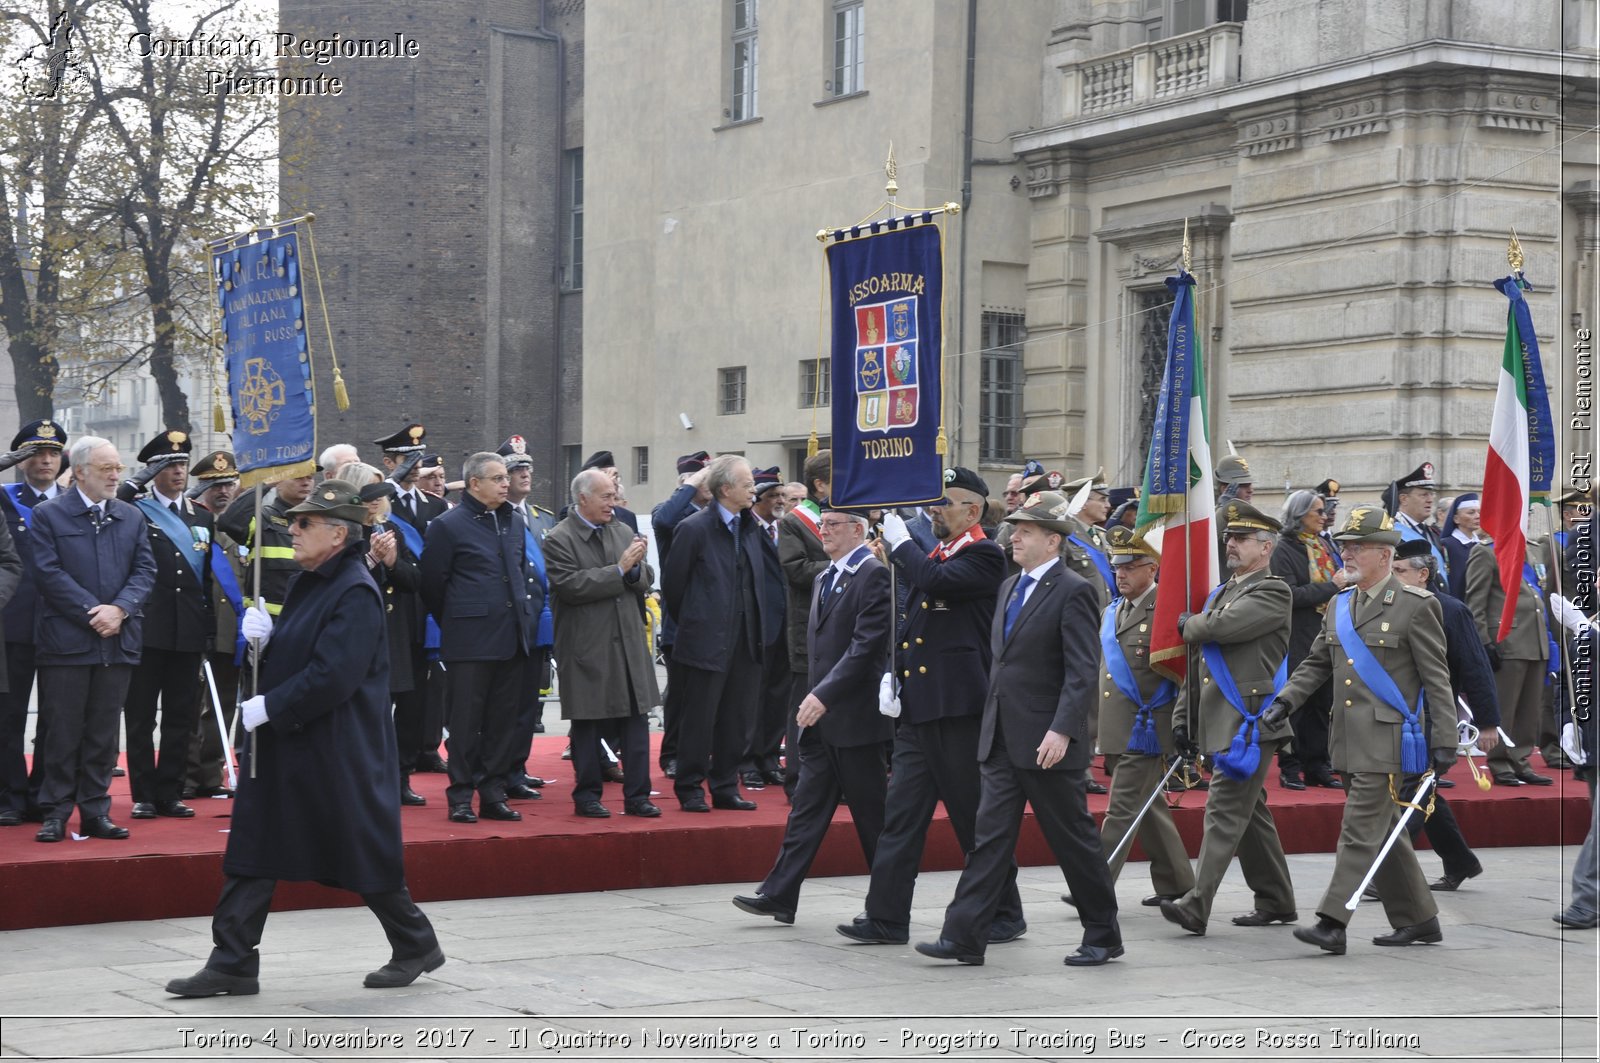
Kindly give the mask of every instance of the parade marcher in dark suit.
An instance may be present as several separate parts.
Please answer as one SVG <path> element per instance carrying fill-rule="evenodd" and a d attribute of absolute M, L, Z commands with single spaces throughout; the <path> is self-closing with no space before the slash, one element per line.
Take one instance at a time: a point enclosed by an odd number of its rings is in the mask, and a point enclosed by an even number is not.
<path fill-rule="evenodd" d="M 1286 668 L 1292 672 L 1305 657 L 1320 630 L 1326 605 L 1349 581 L 1338 560 L 1321 537 L 1326 503 L 1315 491 L 1295 491 L 1287 498 L 1280 521 L 1283 531 L 1271 555 L 1270 572 L 1290 586 L 1293 608 Z M 1292 753 L 1280 748 L 1281 783 L 1286 789 L 1301 790 L 1313 785 L 1342 790 L 1342 784 L 1331 772 L 1327 743 L 1332 691 L 1331 684 L 1313 693 L 1291 719 L 1294 737 Z"/>
<path fill-rule="evenodd" d="M 624 773 L 624 815 L 659 817 L 660 809 L 650 801 L 648 713 L 657 700 L 655 673 L 638 615 L 638 601 L 650 592 L 653 574 L 645 561 L 647 542 L 614 518 L 616 483 L 600 470 L 584 470 L 573 480 L 567 514 L 543 542 L 555 612 L 555 655 L 561 679 L 562 716 L 569 721 L 575 777 L 573 796 L 575 814 L 592 818 L 609 818 L 610 810 L 601 802 L 605 761 L 600 743 L 607 734 L 617 736 Z"/>
<path fill-rule="evenodd" d="M 1186 644 L 1199 648 L 1200 668 L 1190 670 L 1188 682 L 1201 684 L 1196 706 L 1187 690 L 1181 692 L 1173 717 L 1174 746 L 1190 758 L 1206 752 L 1213 768 L 1193 889 L 1177 900 L 1160 902 L 1163 916 L 1193 934 L 1205 935 L 1215 894 L 1235 854 L 1254 897 L 1253 910 L 1232 920 L 1238 926 L 1258 927 L 1297 919 L 1293 888 L 1283 850 L 1266 798 L 1265 783 L 1278 745 L 1292 734 L 1286 720 L 1269 725 L 1260 717 L 1286 674 L 1285 657 L 1291 630 L 1292 595 L 1288 586 L 1268 569 L 1281 525 L 1244 501 L 1229 501 L 1222 506 L 1230 579 L 1214 591 L 1201 613 L 1179 615 L 1179 630 Z"/>
<path fill-rule="evenodd" d="M 683 520 L 708 506 L 712 498 L 705 488 L 705 465 L 711 459 L 705 451 L 679 457 L 676 464 L 680 483 L 674 493 L 652 510 L 651 521 L 656 543 L 658 564 L 664 568 L 669 556 L 675 530 Z M 663 738 L 659 751 L 660 765 L 667 777 L 675 777 L 683 684 L 678 677 L 679 671 L 671 651 L 676 639 L 676 622 L 669 609 L 663 609 L 659 646 L 667 668 L 667 688 L 663 696 L 662 714 Z"/>
<path fill-rule="evenodd" d="M 223 864 L 226 879 L 212 921 L 214 949 L 199 973 L 169 982 L 166 991 L 179 997 L 257 994 L 260 942 L 277 881 L 313 881 L 358 893 L 380 921 L 393 952 L 387 965 L 366 975 L 367 988 L 399 988 L 446 962 L 428 918 L 414 904 L 405 883 L 399 815 L 394 796 L 399 786 L 390 701 L 384 601 L 363 560 L 366 510 L 354 485 L 335 479 L 319 483 L 306 501 L 290 509 L 296 554 L 303 573 L 294 580 L 275 624 L 253 609 L 246 634 L 267 640 L 260 666 L 260 693 L 241 705 L 241 722 L 250 733 Z"/>
<path fill-rule="evenodd" d="M 1157 552 L 1139 535 L 1122 526 L 1113 527 L 1108 538 L 1120 600 L 1107 607 L 1101 621 L 1100 740 L 1113 778 L 1100 838 L 1106 859 L 1118 853 L 1109 870 L 1116 881 L 1133 846 L 1121 844 L 1145 802 L 1161 780 L 1173 751 L 1171 719 L 1176 696 L 1175 685 L 1150 669 L 1149 650 L 1156 598 Z M 1155 907 L 1162 900 L 1176 900 L 1193 888 L 1195 880 L 1189 859 L 1164 797 L 1157 797 L 1140 823 L 1137 838 L 1148 858 L 1155 893 L 1141 903 Z"/>
<path fill-rule="evenodd" d="M 544 779 L 527 774 L 527 764 L 542 715 L 542 691 L 550 682 L 550 658 L 553 639 L 553 617 L 542 540 L 547 529 L 541 518 L 549 516 L 528 500 L 531 489 L 532 459 L 526 452 L 526 442 L 519 434 L 509 438 L 497 451 L 505 462 L 509 479 L 507 503 L 526 525 L 525 545 L 528 567 L 529 593 L 544 603 L 537 620 L 533 652 L 529 655 L 528 670 L 519 687 L 517 717 L 511 743 L 511 760 L 507 777 L 507 794 L 510 799 L 535 800 L 542 798 L 539 789 L 545 785 Z"/>
<path fill-rule="evenodd" d="M 197 693 L 198 704 L 189 743 L 183 797 L 228 797 L 233 792 L 226 786 L 224 743 L 230 741 L 229 732 L 238 702 L 239 668 L 244 643 L 240 629 L 243 613 L 243 581 L 237 544 L 214 525 L 238 492 L 239 474 L 232 453 L 216 450 L 197 459 L 190 469 L 191 486 L 185 493 L 197 509 L 209 514 L 213 522 L 213 538 L 209 553 L 211 584 L 213 631 L 203 660 L 209 663 L 222 718 L 219 723 L 212 700 L 213 692 L 207 681 L 202 681 Z"/>
<path fill-rule="evenodd" d="M 1346 907 L 1397 821 L 1400 809 L 1392 788 L 1396 774 L 1420 774 L 1429 767 L 1441 775 L 1456 761 L 1457 723 L 1447 664 L 1441 607 L 1431 592 L 1399 583 L 1392 576 L 1393 551 L 1402 539 L 1394 521 L 1375 506 L 1355 506 L 1338 536 L 1354 586 L 1338 594 L 1325 615 L 1322 633 L 1263 719 L 1277 722 L 1331 677 L 1336 693 L 1330 740 L 1334 767 L 1345 776 L 1347 794 L 1332 879 L 1317 908 L 1318 924 L 1294 930 L 1295 937 L 1336 955 L 1346 952 L 1346 925 L 1352 914 Z M 1372 880 L 1394 931 L 1373 939 L 1376 945 L 1397 946 L 1440 941 L 1437 906 L 1407 837 L 1400 837 Z"/>
<path fill-rule="evenodd" d="M 770 634 L 764 652 L 758 698 L 756 703 L 750 745 L 741 767 L 743 785 L 752 789 L 763 789 L 768 783 L 782 784 L 780 753 L 786 732 L 790 679 L 785 627 L 788 587 L 778 557 L 779 526 L 787 507 L 778 467 L 754 470 L 755 500 L 752 506 L 764 548 L 770 556 L 761 569 L 768 585 L 763 598 L 763 631 Z"/>
<path fill-rule="evenodd" d="M 518 691 L 534 648 L 542 599 L 537 600 L 527 577 L 526 527 L 506 502 L 509 475 L 499 455 L 481 451 L 467 458 L 462 471 L 467 490 L 461 504 L 431 522 L 421 565 L 423 601 L 441 625 L 440 653 L 449 681 L 449 819 L 461 823 L 476 822 L 479 816 L 494 820 L 520 820 L 521 814 L 506 805 L 506 775 L 511 759 L 511 737 L 515 726 Z M 474 791 L 481 797 L 478 814 L 471 808 Z"/>
<path fill-rule="evenodd" d="M 1423 540 L 1427 542 L 1435 559 L 1435 575 L 1428 589 L 1437 594 L 1447 594 L 1452 571 L 1435 526 L 1428 521 L 1434 510 L 1437 493 L 1434 465 L 1425 461 L 1419 467 L 1390 484 L 1383 494 L 1384 509 L 1393 517 L 1395 530 L 1399 532 L 1403 541 Z"/>
<path fill-rule="evenodd" d="M 42 714 L 36 723 L 34 768 L 30 774 L 26 758 L 25 734 L 35 675 L 34 627 L 37 604 L 31 533 L 34 507 L 60 493 L 55 481 L 61 469 L 67 435 L 60 425 L 48 420 L 37 420 L 23 427 L 11 441 L 11 451 L 0 458 L 0 469 L 20 466 L 21 478 L 0 490 L 0 513 L 14 557 L 8 559 L 0 552 L 0 591 L 10 586 L 4 604 L 6 684 L 0 687 L 0 826 L 18 826 L 26 819 L 43 820 L 38 807 L 38 790 L 43 780 L 45 724 Z"/>
<path fill-rule="evenodd" d="M 120 500 L 134 504 L 143 514 L 156 567 L 155 585 L 143 608 L 143 650 L 128 689 L 124 715 L 133 819 L 193 817 L 194 813 L 181 799 L 189 744 L 200 706 L 202 657 L 215 636 L 210 548 L 214 532 L 213 516 L 184 498 L 192 442 L 185 431 L 169 430 L 156 435 L 137 455 L 144 467 L 136 480 L 124 483 L 117 493 Z M 159 754 L 154 739 L 159 705 L 161 736 Z M 149 495 L 135 501 L 147 484 Z"/>
<path fill-rule="evenodd" d="M 779 524 L 779 557 L 787 584 L 786 634 L 791 675 L 785 745 L 784 789 L 791 798 L 798 781 L 799 759 L 797 751 L 798 729 L 794 719 L 799 703 L 809 691 L 809 668 L 806 638 L 810 604 L 816 578 L 829 564 L 820 529 L 821 507 L 829 498 L 831 481 L 831 451 L 823 450 L 807 458 L 802 471 L 807 496 L 791 508 Z"/>
<path fill-rule="evenodd" d="M 1005 574 L 1005 556 L 977 525 L 985 506 L 988 487 L 973 470 L 957 467 L 944 473 L 944 500 L 928 507 L 938 544 L 929 556 L 909 534 L 909 526 L 893 515 L 885 518 L 885 544 L 901 581 L 912 589 L 895 665 L 902 711 L 894 737 L 891 779 L 864 914 L 836 929 L 844 936 L 865 943 L 905 943 L 908 939 L 914 887 L 936 805 L 942 800 L 962 851 L 973 850 L 981 785 L 976 753 L 992 650 L 990 639 L 996 595 Z M 1014 940 L 1027 929 L 1012 867 L 990 931 L 989 943 Z"/>
<path fill-rule="evenodd" d="M 35 507 L 32 525 L 34 572 L 39 598 L 35 629 L 40 712 L 49 716 L 44 756 L 45 770 L 39 801 L 45 819 L 36 839 L 55 843 L 66 837 L 65 822 L 75 806 L 80 812 L 82 834 L 97 838 L 124 839 L 129 833 L 110 819 L 109 785 L 118 750 L 118 719 L 141 648 L 141 610 L 152 589 L 157 572 L 141 512 L 114 497 L 123 467 L 116 448 L 104 438 L 80 437 L 69 451 L 77 487 Z"/>
<path fill-rule="evenodd" d="M 773 616 L 764 603 L 770 591 L 766 569 L 779 561 L 761 542 L 761 532 L 750 509 L 754 493 L 753 471 L 746 459 L 725 454 L 708 465 L 706 484 L 714 503 L 678 525 L 663 575 L 663 598 L 678 624 L 673 652 L 684 687 L 675 792 L 685 811 L 752 810 L 756 805 L 740 796 L 738 768 L 749 743 L 765 647 L 778 632 L 766 630 Z M 711 790 L 711 806 L 707 806 L 702 784 Z"/>
<path fill-rule="evenodd" d="M 1087 719 L 1095 710 L 1097 595 L 1092 586 L 1060 563 L 1061 540 L 1071 532 L 1065 499 L 1051 492 L 1039 492 L 1010 515 L 1012 557 L 1023 571 L 1001 584 L 990 634 L 992 661 L 978 741 L 982 786 L 975 827 L 976 839 L 946 913 L 940 939 L 915 946 L 922 955 L 982 965 L 994 918 L 1009 877 L 1025 801 L 1030 806 L 1075 898 L 1084 933 L 1080 947 L 1063 961 L 1070 966 L 1098 966 L 1123 955 L 1115 890 L 1085 798 L 1090 750 Z"/>
<path fill-rule="evenodd" d="M 1543 715 L 1546 674 L 1550 669 L 1551 640 L 1546 612 L 1543 564 L 1535 564 L 1543 549 L 1529 544 L 1510 630 L 1503 641 L 1498 636 L 1505 597 L 1493 544 L 1485 542 L 1474 547 L 1469 557 L 1466 579 L 1466 601 L 1473 614 L 1481 641 L 1496 675 L 1496 693 L 1504 731 L 1516 745 L 1505 742 L 1487 753 L 1489 767 L 1497 786 L 1552 785 L 1553 778 L 1533 771 L 1527 761 L 1537 741 Z"/>
<path fill-rule="evenodd" d="M 1466 599 L 1466 571 L 1472 550 L 1482 539 L 1479 533 L 1481 526 L 1481 501 L 1477 493 L 1467 492 L 1459 495 L 1453 500 L 1441 529 L 1441 544 L 1450 568 L 1448 589 L 1451 596 L 1462 600 Z"/>
<path fill-rule="evenodd" d="M 809 690 L 798 709 L 800 775 L 777 860 L 755 896 L 736 896 L 732 902 L 743 911 L 793 924 L 801 887 L 841 800 L 846 801 L 868 866 L 873 864 L 877 842 L 883 828 L 887 783 L 883 751 L 893 736 L 893 722 L 878 711 L 878 686 L 888 664 L 894 610 L 888 573 L 865 544 L 866 520 L 859 512 L 824 509 L 820 523 L 831 564 L 817 578 L 808 617 Z"/>
<path fill-rule="evenodd" d="M 1471 611 L 1460 601 L 1447 595 L 1435 597 L 1441 606 L 1446 648 L 1446 657 L 1453 693 L 1467 704 L 1479 733 L 1477 745 L 1487 752 L 1499 744 L 1497 729 L 1500 719 L 1492 668 L 1479 639 Z M 1463 836 L 1443 793 L 1433 795 L 1431 815 L 1413 815 L 1406 826 L 1414 844 L 1419 834 L 1425 834 L 1444 865 L 1444 875 L 1429 885 L 1436 892 L 1454 892 L 1464 882 L 1482 873 L 1482 866 Z M 1432 555 L 1426 543 L 1420 540 L 1399 543 L 1391 569 L 1396 580 L 1407 586 L 1425 590 L 1431 578 Z M 1407 774 L 1401 791 L 1403 801 L 1414 801 L 1421 774 Z"/>

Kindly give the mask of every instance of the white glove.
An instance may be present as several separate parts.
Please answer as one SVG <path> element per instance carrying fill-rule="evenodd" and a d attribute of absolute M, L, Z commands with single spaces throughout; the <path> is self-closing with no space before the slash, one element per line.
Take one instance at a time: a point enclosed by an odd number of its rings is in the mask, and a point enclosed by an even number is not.
<path fill-rule="evenodd" d="M 901 705 L 896 693 L 896 683 L 892 672 L 885 672 L 881 679 L 878 700 L 880 714 L 890 718 L 898 718 L 901 714 Z"/>
<path fill-rule="evenodd" d="M 241 626 L 242 633 L 247 640 L 258 641 L 264 645 L 271 635 L 273 624 L 271 617 L 262 606 L 252 606 L 245 610 Z"/>
<path fill-rule="evenodd" d="M 1586 629 L 1594 624 L 1568 599 L 1558 594 L 1552 594 L 1550 598 L 1551 612 L 1556 621 L 1574 635 L 1582 635 Z"/>
<path fill-rule="evenodd" d="M 911 539 L 906 523 L 898 514 L 891 510 L 885 512 L 881 522 L 882 536 L 891 551 L 895 549 L 901 544 Z"/>
<path fill-rule="evenodd" d="M 1582 766 L 1587 764 L 1587 759 L 1582 746 L 1581 736 L 1575 722 L 1569 720 L 1564 726 L 1561 737 L 1560 745 L 1563 751 L 1574 764 Z"/>
<path fill-rule="evenodd" d="M 268 720 L 265 699 L 264 695 L 258 695 L 244 701 L 240 707 L 242 724 L 247 732 L 252 732 Z"/>

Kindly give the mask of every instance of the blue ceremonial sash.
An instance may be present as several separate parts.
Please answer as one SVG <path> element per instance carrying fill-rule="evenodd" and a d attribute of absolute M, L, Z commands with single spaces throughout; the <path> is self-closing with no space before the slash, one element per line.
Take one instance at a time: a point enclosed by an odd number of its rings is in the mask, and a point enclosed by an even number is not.
<path fill-rule="evenodd" d="M 9 483 L 2 485 L 12 504 L 17 511 L 21 519 L 24 530 L 31 530 L 31 526 L 33 507 L 27 505 L 22 502 L 20 497 L 21 483 Z"/>
<path fill-rule="evenodd" d="M 423 552 L 424 540 L 422 533 L 406 521 L 397 517 L 388 522 L 399 530 L 410 552 L 420 561 Z M 425 622 L 424 647 L 428 652 L 429 660 L 437 660 L 441 641 L 440 629 L 431 613 L 425 613 Z"/>
<path fill-rule="evenodd" d="M 1403 522 L 1396 519 L 1395 526 L 1400 532 L 1403 541 L 1428 541 L 1430 551 L 1435 560 L 1440 579 L 1448 579 L 1449 566 L 1439 546 L 1417 529 Z"/>
<path fill-rule="evenodd" d="M 1559 674 L 1560 666 L 1559 647 L 1557 642 L 1554 628 L 1547 624 L 1548 657 L 1547 662 L 1547 684 L 1549 675 Z M 1538 580 L 1538 574 L 1532 565 L 1525 562 L 1523 568 L 1523 580 L 1532 590 L 1543 610 L 1543 595 Z"/>
<path fill-rule="evenodd" d="M 200 552 L 204 556 L 204 540 L 196 536 L 196 531 L 205 531 L 191 527 L 177 514 L 157 501 L 148 498 L 135 503 L 155 525 L 158 531 L 169 540 L 182 557 L 188 557 L 193 552 Z M 189 568 L 197 585 L 203 586 L 202 566 L 190 558 Z"/>
<path fill-rule="evenodd" d="M 525 523 L 525 552 L 528 563 L 535 572 L 544 591 L 544 597 L 538 623 L 535 646 L 553 646 L 553 616 L 549 601 L 549 588 L 542 551 L 531 529 Z"/>
<path fill-rule="evenodd" d="M 1142 697 L 1122 647 L 1115 635 L 1115 615 L 1117 607 L 1114 603 L 1105 610 L 1100 631 L 1102 649 L 1107 668 L 1117 689 L 1139 708 L 1127 747 L 1127 752 L 1153 756 L 1161 753 L 1153 720 L 1153 710 L 1174 701 L 1176 691 L 1175 683 L 1164 678 L 1148 700 Z"/>
<path fill-rule="evenodd" d="M 1351 611 L 1351 602 L 1356 593 L 1341 593 L 1335 599 L 1336 632 L 1357 675 L 1374 694 L 1404 717 L 1401 759 L 1401 771 L 1405 774 L 1420 774 L 1428 769 L 1428 749 L 1421 730 L 1420 717 L 1425 697 L 1425 688 L 1419 689 L 1415 711 L 1408 709 L 1398 687 L 1356 632 Z"/>
<path fill-rule="evenodd" d="M 234 650 L 234 665 L 242 664 L 246 641 L 242 633 L 242 617 L 245 610 L 242 593 L 233 570 L 220 543 L 214 540 L 210 545 L 211 566 L 213 574 L 224 595 L 225 599 L 235 612 L 236 640 Z"/>
<path fill-rule="evenodd" d="M 1216 767 L 1229 777 L 1241 781 L 1251 777 L 1259 765 L 1260 754 L 1258 721 L 1263 708 L 1252 714 L 1246 709 L 1236 681 L 1231 674 L 1220 645 L 1214 642 L 1206 642 L 1199 647 L 1213 682 L 1226 701 L 1244 718 L 1228 750 L 1216 752 L 1213 757 Z M 1263 707 L 1269 705 L 1285 685 L 1287 678 L 1287 661 L 1286 656 L 1274 673 L 1272 693 L 1260 701 Z M 1213 589 L 1206 603 L 1208 609 L 1225 585 Z"/>
<path fill-rule="evenodd" d="M 1086 550 L 1109 588 L 1113 602 L 1118 601 L 1121 597 L 1117 590 L 1113 572 L 1108 560 L 1103 553 L 1090 542 L 1083 539 L 1076 534 L 1072 534 L 1068 537 L 1071 542 L 1075 543 Z"/>

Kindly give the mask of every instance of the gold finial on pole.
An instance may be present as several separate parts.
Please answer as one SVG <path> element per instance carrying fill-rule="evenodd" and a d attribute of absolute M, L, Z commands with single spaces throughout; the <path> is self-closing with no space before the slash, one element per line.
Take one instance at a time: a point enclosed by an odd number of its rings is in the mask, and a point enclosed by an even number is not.
<path fill-rule="evenodd" d="M 1522 247 L 1513 227 L 1512 227 L 1506 253 L 1508 262 L 1513 272 L 1521 274 L 1525 260 Z"/>
<path fill-rule="evenodd" d="M 892 141 L 891 140 L 884 170 L 887 179 L 885 187 L 886 194 L 893 200 L 898 195 L 897 172 L 897 166 Z"/>
<path fill-rule="evenodd" d="M 1192 246 L 1189 229 L 1189 222 L 1186 216 L 1184 224 L 1181 255 L 1181 264 L 1183 272 L 1187 273 L 1191 272 L 1192 262 Z"/>

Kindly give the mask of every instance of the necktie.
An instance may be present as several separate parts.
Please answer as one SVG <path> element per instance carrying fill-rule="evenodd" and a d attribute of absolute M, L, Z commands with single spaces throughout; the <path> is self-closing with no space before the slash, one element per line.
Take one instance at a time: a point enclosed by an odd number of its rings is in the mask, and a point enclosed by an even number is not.
<path fill-rule="evenodd" d="M 734 552 L 737 561 L 742 555 L 742 545 L 739 534 L 738 518 L 728 522 L 727 526 L 732 537 L 734 545 Z"/>
<path fill-rule="evenodd" d="M 1035 582 L 1034 578 L 1027 574 L 1023 574 L 1019 579 L 1014 589 L 1005 615 L 1004 630 L 1004 637 L 1008 639 L 1023 606 L 1027 589 Z"/>
<path fill-rule="evenodd" d="M 172 512 L 181 516 L 181 511 L 178 502 L 174 501 L 169 503 L 169 507 Z"/>
<path fill-rule="evenodd" d="M 828 600 L 832 593 L 837 571 L 836 566 L 830 565 L 823 574 L 819 597 L 819 612 L 826 607 Z"/>
<path fill-rule="evenodd" d="M 775 547 L 778 541 L 778 528 L 776 523 L 767 526 L 769 537 L 769 539 Z"/>
<path fill-rule="evenodd" d="M 88 510 L 89 518 L 97 533 L 100 529 L 105 519 L 101 506 L 97 504 L 92 506 Z"/>

